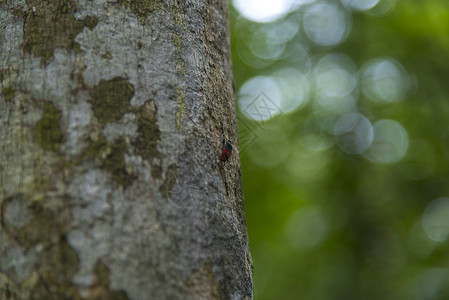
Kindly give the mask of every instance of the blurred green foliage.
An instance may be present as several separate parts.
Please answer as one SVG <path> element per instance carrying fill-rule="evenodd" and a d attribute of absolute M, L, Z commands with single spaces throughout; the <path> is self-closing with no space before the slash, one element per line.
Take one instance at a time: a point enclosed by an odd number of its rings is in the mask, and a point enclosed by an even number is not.
<path fill-rule="evenodd" d="M 449 6 L 446 0 L 417 0 L 397 1 L 381 0 L 375 7 L 365 10 L 355 8 L 357 1 L 293 1 L 296 5 L 280 17 L 264 22 L 246 19 L 237 1 L 231 9 L 231 39 L 239 124 L 239 139 L 246 213 L 250 245 L 254 266 L 255 299 L 449 299 L 449 185 Z"/>

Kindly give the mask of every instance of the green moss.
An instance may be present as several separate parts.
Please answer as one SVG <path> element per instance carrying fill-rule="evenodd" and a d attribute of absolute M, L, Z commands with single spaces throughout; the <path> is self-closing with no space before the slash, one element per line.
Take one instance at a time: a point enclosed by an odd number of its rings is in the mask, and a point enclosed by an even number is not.
<path fill-rule="evenodd" d="M 63 140 L 63 136 L 61 132 L 59 123 L 61 116 L 61 111 L 56 108 L 53 104 L 49 102 L 45 102 L 43 115 L 41 119 L 37 124 L 35 131 L 35 137 L 37 141 L 41 146 L 45 150 L 57 151 L 59 148 Z"/>
<path fill-rule="evenodd" d="M 182 41 L 179 35 L 175 34 L 173 34 L 173 43 L 176 48 L 177 48 L 179 53 L 181 53 L 182 47 Z"/>
<path fill-rule="evenodd" d="M 33 170 L 33 181 L 30 182 L 26 187 L 27 190 L 34 195 L 42 195 L 46 193 L 51 187 L 50 185 L 54 182 L 44 175 L 41 168 L 35 166 Z"/>
<path fill-rule="evenodd" d="M 94 299 L 98 300 L 102 299 L 106 300 L 129 300 L 129 299 L 125 291 L 121 290 L 115 291 L 111 291 L 109 288 L 109 281 L 110 271 L 106 265 L 100 260 L 96 265 L 94 269 L 94 273 L 96 278 L 96 282 L 92 288 L 96 291 L 93 298 L 88 296 L 86 299 Z"/>
<path fill-rule="evenodd" d="M 130 106 L 130 101 L 134 94 L 134 86 L 128 82 L 125 78 L 117 77 L 110 80 L 101 80 L 100 83 L 91 90 L 91 97 L 92 109 L 99 122 L 103 125 L 110 122 L 119 122 L 125 113 L 136 110 Z M 104 169 L 111 173 L 112 177 L 116 182 L 125 187 L 129 186 L 135 180 L 135 175 L 127 173 L 124 157 L 127 149 L 126 141 L 122 138 L 111 144 L 107 142 L 102 134 L 98 139 L 92 141 L 86 152 L 86 157 L 95 157 L 100 160 Z"/>
<path fill-rule="evenodd" d="M 101 261 L 98 261 L 94 269 L 94 273 L 96 277 L 96 283 L 100 285 L 107 286 L 109 285 L 109 276 L 110 272 L 106 265 L 100 260 Z"/>
<path fill-rule="evenodd" d="M 146 159 L 151 161 L 153 157 L 159 157 L 161 156 L 157 149 L 157 142 L 160 137 L 160 131 L 156 121 L 156 116 L 157 112 L 153 101 L 148 101 L 137 113 L 138 136 L 136 139 L 134 144 L 136 153 Z"/>
<path fill-rule="evenodd" d="M 98 23 L 98 19 L 96 17 L 90 16 L 86 16 L 82 21 L 84 26 L 87 27 L 91 30 L 95 29 L 94 28 Z"/>
<path fill-rule="evenodd" d="M 153 178 L 157 179 L 161 178 L 162 172 L 162 167 L 160 165 L 156 165 L 152 164 L 151 170 L 151 174 Z"/>
<path fill-rule="evenodd" d="M 15 8 L 13 11 L 13 15 L 18 18 L 22 19 L 22 18 L 26 17 L 26 13 L 23 9 L 22 7 L 18 7 L 20 8 Z"/>
<path fill-rule="evenodd" d="M 104 136 L 101 136 L 98 140 L 92 141 L 86 151 L 85 155 L 86 157 L 97 158 L 101 161 L 102 167 L 109 172 L 114 180 L 121 185 L 125 187 L 129 186 L 135 178 L 135 175 L 128 173 L 126 169 L 126 165 L 124 157 L 126 153 L 127 148 L 126 141 L 122 138 L 119 139 L 112 144 L 108 143 Z"/>
<path fill-rule="evenodd" d="M 116 77 L 110 80 L 101 80 L 99 84 L 92 89 L 91 96 L 92 109 L 99 122 L 103 124 L 111 122 L 119 122 L 122 118 L 123 115 L 131 110 L 130 101 L 134 94 L 134 86 L 127 81 L 127 79 L 119 77 Z"/>
<path fill-rule="evenodd" d="M 38 244 L 43 244 L 44 246 L 48 246 L 56 242 L 60 239 L 60 236 L 66 233 L 70 226 L 70 213 L 68 209 L 64 209 L 62 208 L 57 210 L 46 207 L 41 203 L 34 202 L 27 207 L 32 217 L 30 221 L 25 225 L 17 229 L 11 230 L 14 235 L 16 240 L 23 246 L 28 249 L 30 249 Z M 27 198 L 20 195 L 18 195 L 22 201 L 26 201 Z"/>
<path fill-rule="evenodd" d="M 82 30 L 85 25 L 91 29 L 98 23 L 96 17 L 88 17 L 83 20 L 76 20 L 74 16 L 76 9 L 75 0 L 49 0 L 45 1 L 37 0 L 26 0 L 29 10 L 25 18 L 24 31 L 24 38 L 25 42 L 24 49 L 25 51 L 41 58 L 41 61 L 46 62 L 53 54 L 54 49 L 58 48 L 62 48 L 79 52 L 81 47 L 73 40 Z"/>
<path fill-rule="evenodd" d="M 110 153 L 102 160 L 102 164 L 105 169 L 111 173 L 113 179 L 120 184 L 125 187 L 129 186 L 135 179 L 135 175 L 131 174 L 128 174 L 124 158 L 127 148 L 125 140 L 123 138 L 119 138 L 115 143 L 110 145 Z"/>
<path fill-rule="evenodd" d="M 107 81 L 103 80 L 95 87 L 91 91 L 91 101 L 94 114 L 101 124 L 112 122 L 119 122 L 126 112 L 136 112 L 138 129 L 137 130 L 138 135 L 133 144 L 136 154 L 149 161 L 152 167 L 151 171 L 153 178 L 160 178 L 161 174 L 161 169 L 159 163 L 161 156 L 157 149 L 157 142 L 160 137 L 160 132 L 156 120 L 157 111 L 153 101 L 147 101 L 145 105 L 139 109 L 132 108 L 129 102 L 134 94 L 134 87 L 124 78 L 117 77 Z M 87 150 L 86 155 L 92 157 L 96 157 L 100 159 L 104 168 L 112 174 L 114 180 L 126 187 L 135 179 L 135 176 L 127 172 L 124 157 L 127 148 L 124 139 L 119 139 L 116 143 L 109 145 L 105 139 L 102 137 L 97 140 L 93 141 Z"/>
<path fill-rule="evenodd" d="M 16 284 L 14 280 L 6 274 L 2 272 L 0 272 L 0 299 L 22 299 L 24 298 L 23 293 L 23 289 L 17 284 Z"/>
<path fill-rule="evenodd" d="M 180 58 L 179 58 L 177 62 L 176 68 L 176 72 L 179 74 L 184 75 L 186 74 L 186 69 L 184 61 Z"/>
<path fill-rule="evenodd" d="M 106 152 L 108 148 L 108 144 L 106 139 L 105 139 L 103 135 L 102 135 L 96 140 L 91 140 L 91 142 L 89 146 L 86 151 L 85 155 L 88 157 L 96 157 L 100 158 L 104 157 Z"/>
<path fill-rule="evenodd" d="M 79 299 L 77 289 L 71 282 L 72 278 L 75 274 L 78 268 L 79 260 L 77 253 L 72 249 L 65 238 L 62 236 L 59 242 L 47 248 L 40 259 L 38 270 L 39 274 L 39 280 L 32 291 L 30 299 L 44 299 L 48 300 L 73 299 Z"/>
<path fill-rule="evenodd" d="M 184 92 L 180 87 L 176 87 L 176 96 L 177 100 L 178 110 L 176 114 L 176 124 L 177 128 L 181 133 L 182 129 L 182 119 L 185 115 L 186 113 L 184 101 L 185 96 Z"/>
<path fill-rule="evenodd" d="M 15 93 L 15 89 L 13 87 L 9 86 L 10 87 L 3 87 L 2 89 L 2 93 L 5 98 L 6 101 L 10 101 L 14 99 Z"/>
<path fill-rule="evenodd" d="M 77 254 L 70 246 L 65 238 L 71 224 L 71 215 L 62 198 L 60 203 L 51 207 L 40 201 L 31 201 L 32 196 L 22 194 L 18 194 L 2 200 L 2 211 L 4 211 L 6 204 L 11 201 L 23 201 L 30 215 L 30 219 L 26 224 L 19 228 L 15 227 L 8 227 L 6 223 L 2 223 L 2 229 L 17 243 L 28 251 L 38 245 L 41 245 L 44 251 L 38 253 L 37 259 L 38 263 L 34 266 L 34 270 L 39 275 L 36 281 L 31 280 L 25 285 L 21 286 L 22 291 L 30 289 L 32 293 L 28 299 L 78 299 L 76 296 L 76 290 L 71 281 L 79 266 L 79 259 Z"/>
<path fill-rule="evenodd" d="M 137 112 L 137 120 L 138 130 L 137 128 L 138 135 L 134 143 L 135 153 L 145 159 L 149 161 L 152 167 L 151 171 L 153 178 L 161 178 L 161 166 L 157 164 L 158 159 L 154 160 L 154 158 L 161 158 L 161 154 L 157 151 L 157 143 L 160 137 L 160 131 L 158 126 L 156 117 L 157 111 L 155 106 L 154 101 L 150 100 Z"/>
<path fill-rule="evenodd" d="M 168 198 L 173 188 L 177 181 L 178 173 L 178 168 L 175 164 L 171 164 L 167 169 L 165 175 L 165 179 L 161 186 L 159 187 L 159 191 L 160 191 L 163 197 Z"/>
<path fill-rule="evenodd" d="M 165 2 L 162 0 L 119 0 L 119 4 L 131 10 L 134 14 L 138 16 L 139 20 L 143 25 L 148 23 L 147 17 L 152 13 L 157 10 L 164 10 L 166 6 Z"/>
<path fill-rule="evenodd" d="M 185 24 L 185 13 L 184 11 L 179 4 L 177 0 L 175 0 L 172 6 L 171 13 L 172 11 L 172 18 L 176 25 L 181 25 L 181 26 Z M 184 2 L 183 4 L 185 5 L 185 1 L 182 2 Z"/>
<path fill-rule="evenodd" d="M 178 74 L 185 75 L 186 71 L 185 64 L 181 57 L 179 57 L 177 63 L 176 67 L 176 71 Z M 173 34 L 173 43 L 174 45 L 177 49 L 179 54 L 181 54 L 182 48 L 182 41 L 179 35 L 175 34 Z"/>
<path fill-rule="evenodd" d="M 112 54 L 109 52 L 107 52 L 103 54 L 102 53 L 101 58 L 106 59 L 111 59 L 112 58 Z"/>

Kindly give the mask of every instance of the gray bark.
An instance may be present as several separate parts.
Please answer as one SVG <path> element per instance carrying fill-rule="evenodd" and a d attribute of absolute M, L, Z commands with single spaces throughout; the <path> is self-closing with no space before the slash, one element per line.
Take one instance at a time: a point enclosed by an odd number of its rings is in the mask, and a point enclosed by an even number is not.
<path fill-rule="evenodd" d="M 0 131 L 0 299 L 252 299 L 251 261 L 246 234 L 231 67 L 226 0 L 1 0 L 0 5 L 0 60 L 1 64 Z M 222 145 L 227 138 L 234 141 L 233 155 L 226 164 L 219 160 Z"/>

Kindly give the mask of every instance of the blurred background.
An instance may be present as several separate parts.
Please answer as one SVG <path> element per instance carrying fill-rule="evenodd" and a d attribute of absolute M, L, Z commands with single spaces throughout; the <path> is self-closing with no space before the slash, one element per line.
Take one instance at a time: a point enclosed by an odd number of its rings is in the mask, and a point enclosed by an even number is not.
<path fill-rule="evenodd" d="M 412 299 L 449 299 L 449 144 L 449 3 L 445 0 L 230 0 L 233 69 L 236 87 L 240 145 L 246 213 L 250 245 L 254 266 L 255 299 Z"/>

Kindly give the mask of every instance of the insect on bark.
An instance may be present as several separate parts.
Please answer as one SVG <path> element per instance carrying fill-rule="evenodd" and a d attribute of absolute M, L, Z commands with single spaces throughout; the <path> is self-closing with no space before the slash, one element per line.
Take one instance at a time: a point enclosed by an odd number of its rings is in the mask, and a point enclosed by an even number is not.
<path fill-rule="evenodd" d="M 222 149 L 222 152 L 220 158 L 221 161 L 225 162 L 231 157 L 232 151 L 232 142 L 233 141 L 229 140 L 228 141 Z"/>

